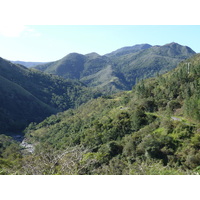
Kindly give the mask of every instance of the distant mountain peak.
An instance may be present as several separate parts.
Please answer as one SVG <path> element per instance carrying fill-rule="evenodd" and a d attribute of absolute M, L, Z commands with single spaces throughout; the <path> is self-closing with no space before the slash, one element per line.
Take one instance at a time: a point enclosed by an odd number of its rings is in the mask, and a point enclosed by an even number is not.
<path fill-rule="evenodd" d="M 172 43 L 168 43 L 163 46 L 165 46 L 178 45 L 183 46 L 175 42 L 170 42 Z"/>
<path fill-rule="evenodd" d="M 196 53 L 187 47 L 179 45 L 178 43 L 173 42 L 165 45 L 150 46 L 152 45 L 145 43 L 141 44 L 137 44 L 133 46 L 129 46 L 118 49 L 108 54 L 102 56 L 94 52 L 89 53 L 84 55 L 76 53 L 72 53 L 59 60 L 52 63 L 41 66 L 34 67 L 35 68 L 48 73 L 55 74 L 67 79 L 77 79 L 85 84 L 90 87 L 102 87 L 102 90 L 106 91 L 108 87 L 110 80 L 114 80 L 117 86 L 115 87 L 116 91 L 120 88 L 121 89 L 130 89 L 135 83 L 137 78 L 138 80 L 155 76 L 159 72 L 160 74 L 175 68 L 178 63 L 185 59 L 190 57 Z M 113 86 L 111 91 L 114 91 Z M 110 68 L 108 67 L 110 64 Z"/>
<path fill-rule="evenodd" d="M 81 56 L 79 55 L 84 56 L 82 54 L 74 52 L 70 53 L 65 56 L 64 55 L 64 59 L 66 57 L 72 57 Z"/>
<path fill-rule="evenodd" d="M 181 45 L 180 44 L 175 42 L 170 42 L 172 43 L 168 43 L 162 46 L 164 47 L 168 46 L 173 48 L 176 47 L 180 47 L 185 48 L 191 52 L 194 52 L 191 48 L 187 46 Z M 195 53 L 196 53 L 196 52 L 195 51 Z"/>
<path fill-rule="evenodd" d="M 152 47 L 152 45 L 145 43 L 143 44 L 137 44 L 132 46 L 128 46 L 118 49 L 117 50 L 112 52 L 108 54 L 105 55 L 109 57 L 112 56 L 119 56 L 131 53 L 137 52 L 142 50 L 147 49 Z"/>
<path fill-rule="evenodd" d="M 90 52 L 92 53 L 85 54 L 86 57 L 92 59 L 94 59 L 100 56 L 99 54 L 95 52 Z"/>
<path fill-rule="evenodd" d="M 143 44 L 138 44 L 131 46 L 134 47 L 140 47 L 144 49 L 149 48 L 153 45 L 147 44 L 149 43 L 145 43 Z"/>
<path fill-rule="evenodd" d="M 71 53 L 67 55 L 60 60 L 57 60 L 63 62 L 64 61 L 65 62 L 67 60 L 74 60 L 81 59 L 81 61 L 84 57 L 84 55 L 82 54 L 77 53 L 73 52 L 74 53 Z"/>
<path fill-rule="evenodd" d="M 171 57 L 175 57 L 181 59 L 185 59 L 195 54 L 196 52 L 192 50 L 192 49 L 187 46 L 184 46 L 174 42 L 170 42 L 172 43 L 168 43 L 162 46 L 160 46 L 156 45 L 149 49 L 149 51 L 153 50 L 154 53 L 158 55 Z"/>

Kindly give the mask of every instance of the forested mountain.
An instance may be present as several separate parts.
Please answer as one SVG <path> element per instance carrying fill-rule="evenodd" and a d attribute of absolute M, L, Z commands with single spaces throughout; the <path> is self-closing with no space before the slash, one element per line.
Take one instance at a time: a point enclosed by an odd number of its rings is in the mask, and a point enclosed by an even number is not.
<path fill-rule="evenodd" d="M 0 125 L 1 133 L 4 133 L 8 131 L 14 131 L 16 132 L 23 129 L 27 125 L 31 122 L 33 121 L 37 121 L 38 122 L 42 120 L 46 117 L 56 112 L 56 110 L 52 108 L 34 96 L 29 92 L 22 87 L 9 80 L 4 78 L 5 77 L 0 76 Z"/>
<path fill-rule="evenodd" d="M 21 144 L 7 136 L 0 134 L 0 174 L 200 174 L 200 100 L 200 54 L 196 54 L 190 48 L 173 43 L 162 46 L 151 46 L 147 44 L 123 48 L 103 56 L 93 53 L 85 55 L 74 53 L 68 55 L 61 60 L 37 66 L 41 71 L 34 69 L 29 69 L 21 65 L 12 63 L 0 58 L 0 127 L 1 133 L 6 133 L 20 131 L 24 128 L 25 138 Z M 131 88 L 131 90 L 112 94 L 114 92 Z"/>
<path fill-rule="evenodd" d="M 176 43 L 171 43 L 161 46 L 153 46 L 149 48 L 139 51 L 132 53 L 127 54 L 116 57 L 117 56 L 111 57 L 111 58 L 115 66 L 115 70 L 122 72 L 126 78 L 126 80 L 131 86 L 135 84 L 137 80 L 145 79 L 147 78 L 154 77 L 158 74 L 162 74 L 171 70 L 176 67 L 178 63 L 185 59 L 190 57 L 196 53 L 191 49 L 189 47 L 180 45 Z"/>
<path fill-rule="evenodd" d="M 167 73 L 150 79 L 140 81 L 131 91 L 122 92 L 111 96 L 104 96 L 90 101 L 76 109 L 72 109 L 49 117 L 39 124 L 31 124 L 26 129 L 26 142 L 34 146 L 34 152 L 29 154 L 21 154 L 19 150 L 12 150 L 17 149 L 16 145 L 9 143 L 3 147 L 7 154 L 1 154 L 3 161 L 1 173 L 34 174 L 196 174 L 200 173 L 200 153 L 199 149 L 200 139 L 200 67 L 200 53 L 191 58 L 180 63 L 178 67 Z M 11 161 L 8 155 L 12 155 L 14 151 L 15 159 Z"/>
<path fill-rule="evenodd" d="M 105 55 L 109 57 L 113 56 L 111 57 L 116 56 L 116 57 L 119 56 L 126 55 L 126 54 L 138 52 L 138 51 L 150 48 L 151 46 L 152 48 L 152 45 L 146 44 L 139 44 L 137 45 L 124 47 L 116 50 L 108 54 Z"/>
<path fill-rule="evenodd" d="M 36 70 L 31 69 L 31 70 L 21 65 L 16 65 L 1 58 L 0 59 L 0 118 L 0 127 L 1 133 L 5 133 L 9 131 L 14 132 L 21 130 L 27 125 L 31 122 L 38 122 L 44 119 L 48 116 L 54 113 L 76 107 L 82 103 L 94 97 L 98 94 L 89 89 L 81 83 L 76 81 L 65 80 L 57 76 L 46 74 Z"/>
<path fill-rule="evenodd" d="M 91 87 L 96 88 L 107 93 L 111 93 L 116 92 L 122 90 L 126 90 L 131 89 L 134 84 L 139 80 L 155 76 L 159 73 L 161 74 L 166 72 L 176 67 L 179 62 L 194 55 L 196 53 L 188 47 L 180 45 L 176 43 L 171 43 L 163 46 L 152 46 L 148 44 L 137 45 L 130 47 L 125 47 L 117 50 L 109 54 L 103 56 L 93 53 L 85 55 L 74 53 L 68 55 L 60 60 L 42 65 L 35 66 L 35 68 L 48 73 L 58 75 L 67 78 L 79 80 L 87 85 Z"/>
<path fill-rule="evenodd" d="M 55 74 L 63 77 L 67 79 L 72 79 L 79 80 L 89 86 L 94 87 L 92 88 L 97 88 L 102 91 L 106 91 L 108 93 L 122 89 L 128 89 L 128 88 L 125 83 L 126 83 L 125 79 L 118 73 L 114 70 L 111 62 L 109 58 L 105 56 L 101 56 L 95 53 L 87 54 L 88 55 L 83 55 L 76 53 L 71 53 L 65 57 L 58 61 L 57 61 L 43 65 L 39 65 L 35 67 L 35 68 L 40 70 L 51 74 Z"/>

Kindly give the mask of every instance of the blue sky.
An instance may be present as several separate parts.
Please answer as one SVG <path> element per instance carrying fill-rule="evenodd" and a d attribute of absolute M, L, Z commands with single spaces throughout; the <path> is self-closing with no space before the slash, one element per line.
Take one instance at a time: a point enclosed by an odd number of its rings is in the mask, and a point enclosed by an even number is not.
<path fill-rule="evenodd" d="M 22 25 L 8 26 L 0 26 L 0 57 L 11 60 L 32 61 L 52 61 L 60 59 L 70 53 L 75 52 L 85 54 L 92 52 L 96 52 L 102 55 L 110 52 L 125 46 L 131 46 L 137 44 L 147 43 L 153 45 L 163 45 L 167 43 L 174 42 L 191 47 L 195 51 L 200 53 L 200 44 L 199 40 L 200 32 L 200 25 L 122 25 L 37 25 L 39 26 L 34 25 L 26 26 Z"/>

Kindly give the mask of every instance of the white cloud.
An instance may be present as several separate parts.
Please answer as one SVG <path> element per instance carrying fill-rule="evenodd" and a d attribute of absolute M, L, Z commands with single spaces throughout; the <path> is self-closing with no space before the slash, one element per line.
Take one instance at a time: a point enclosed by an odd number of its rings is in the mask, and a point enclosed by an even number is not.
<path fill-rule="evenodd" d="M 23 33 L 24 36 L 33 37 L 37 37 L 41 36 L 41 33 L 40 33 L 34 29 L 30 27 L 25 27 L 25 29 Z"/>
<path fill-rule="evenodd" d="M 2 35 L 6 37 L 17 37 L 24 36 L 33 37 L 37 37 L 41 36 L 41 34 L 32 28 L 24 25 L 3 25 L 1 26 L 0 27 L 0 35 Z"/>
<path fill-rule="evenodd" d="M 8 37 L 18 37 L 23 33 L 21 32 L 25 31 L 26 27 L 23 25 L 3 25 L 1 26 L 0 27 L 0 35 L 2 35 Z"/>

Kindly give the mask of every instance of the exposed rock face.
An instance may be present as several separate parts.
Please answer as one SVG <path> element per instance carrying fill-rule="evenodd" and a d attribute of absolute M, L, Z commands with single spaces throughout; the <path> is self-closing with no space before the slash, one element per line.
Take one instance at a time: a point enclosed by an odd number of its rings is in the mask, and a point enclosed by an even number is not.
<path fill-rule="evenodd" d="M 21 142 L 20 146 L 21 144 L 22 148 L 23 146 L 25 150 L 31 153 L 33 153 L 35 149 L 34 145 L 32 144 L 28 144 L 25 139 Z"/>

